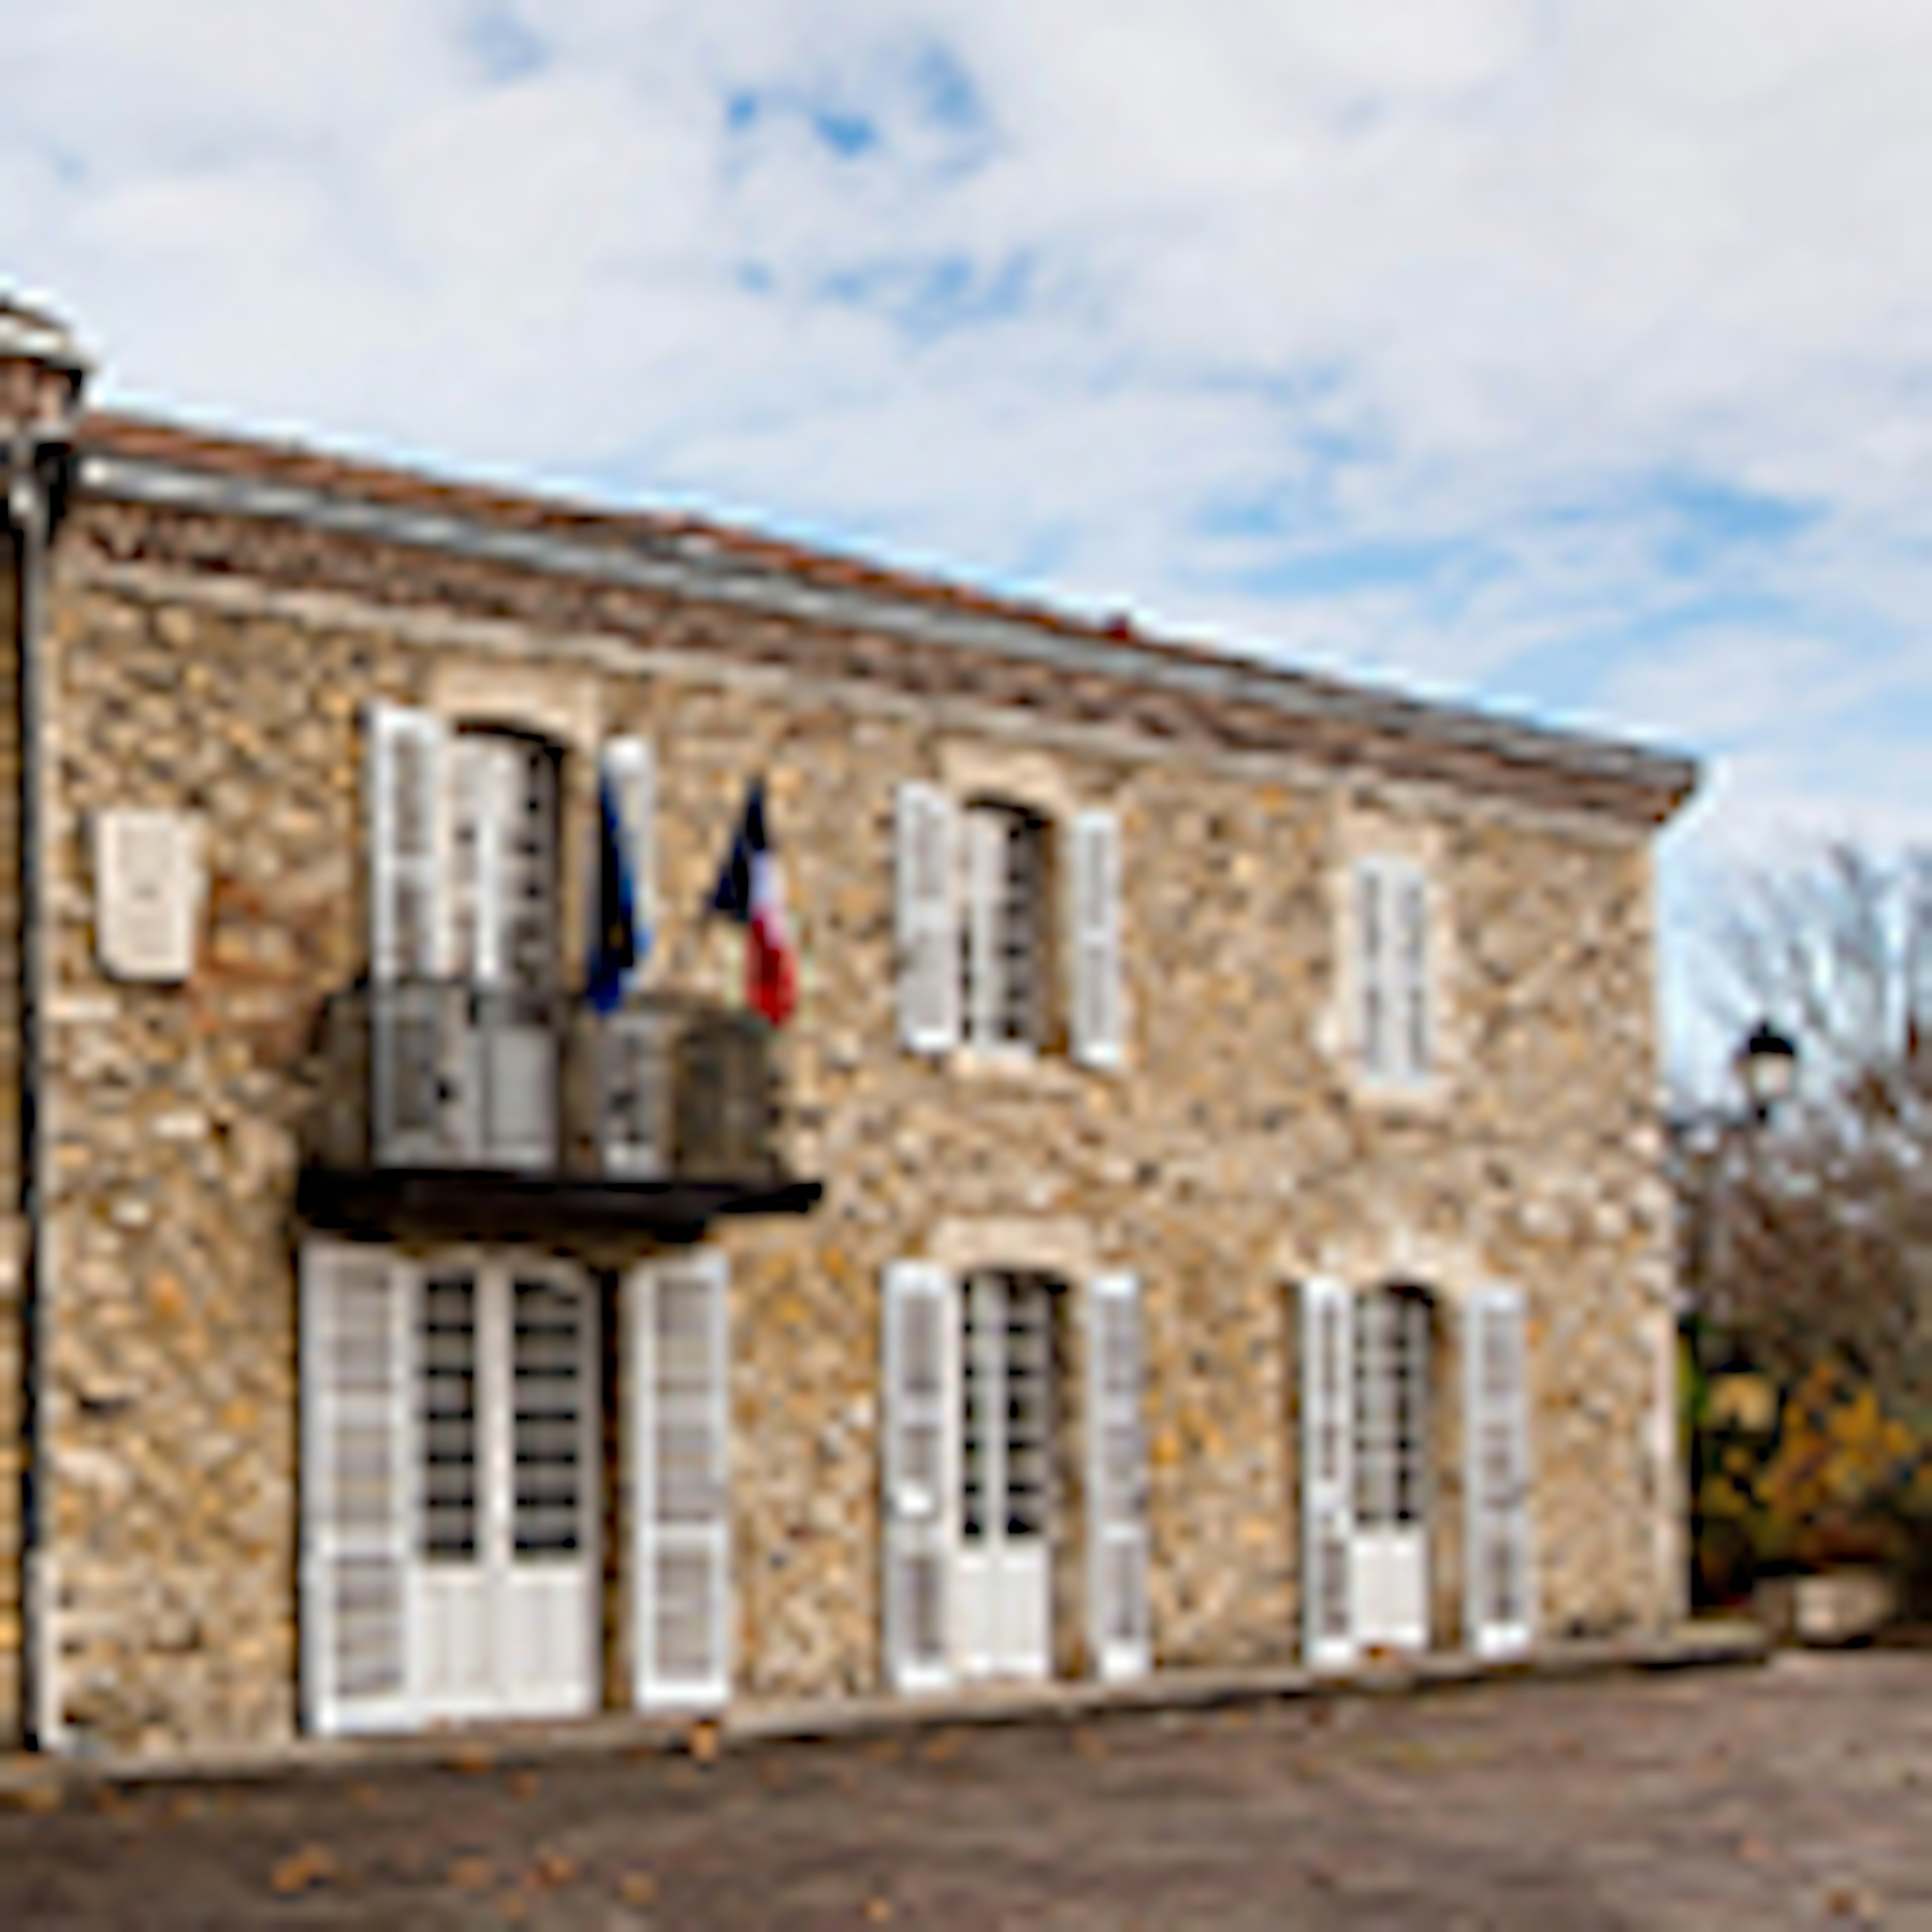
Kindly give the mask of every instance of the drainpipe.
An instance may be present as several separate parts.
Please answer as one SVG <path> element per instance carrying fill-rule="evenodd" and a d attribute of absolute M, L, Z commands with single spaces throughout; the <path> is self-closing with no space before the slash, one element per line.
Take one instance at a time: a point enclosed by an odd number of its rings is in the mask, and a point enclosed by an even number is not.
<path fill-rule="evenodd" d="M 60 324 L 0 299 L 0 424 L 8 433 L 5 512 L 16 562 L 19 792 L 17 802 L 20 1077 L 19 1096 L 20 1210 L 24 1230 L 20 1293 L 22 1369 L 21 1610 L 23 1625 L 22 1714 L 28 1746 L 50 1753 L 62 1748 L 52 1486 L 46 1393 L 54 1274 L 47 1218 L 50 1142 L 46 1129 L 44 1015 L 48 951 L 44 862 L 47 823 L 43 796 L 44 670 L 41 651 L 50 548 L 72 478 L 74 432 L 88 364 Z"/>

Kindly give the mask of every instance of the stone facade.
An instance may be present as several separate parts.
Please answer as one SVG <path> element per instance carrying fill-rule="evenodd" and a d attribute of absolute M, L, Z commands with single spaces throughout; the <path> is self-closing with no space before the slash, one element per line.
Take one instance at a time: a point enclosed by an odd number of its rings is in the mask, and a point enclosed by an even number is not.
<path fill-rule="evenodd" d="M 0 1747 L 16 1742 L 20 1734 L 22 1454 L 24 1429 L 19 1132 L 20 1096 L 19 816 L 16 810 L 0 809 Z M 10 536 L 0 535 L 0 800 L 12 802 L 19 797 L 17 653 L 10 646 L 19 629 L 19 557 Z"/>
<path fill-rule="evenodd" d="M 1500 1278 L 1528 1298 L 1539 1622 L 1550 1632 L 1655 1628 L 1675 1610 L 1667 1208 L 1658 1175 L 1648 833 L 1670 786 L 1537 771 L 1406 769 L 1400 745 L 1343 757 L 1312 729 L 1294 748 L 1239 744 L 1186 719 L 1018 700 L 952 657 L 944 677 L 868 670 L 865 638 L 638 592 L 607 626 L 578 587 L 524 574 L 500 596 L 460 595 L 364 542 L 354 572 L 298 569 L 272 519 L 248 541 L 284 549 L 258 572 L 188 514 L 86 497 L 56 553 L 48 638 L 50 1351 L 46 1400 L 60 1704 L 67 1738 L 161 1754 L 286 1738 L 299 1724 L 296 1171 L 314 1095 L 316 1015 L 368 962 L 362 718 L 374 698 L 541 730 L 564 753 L 564 971 L 580 983 L 598 742 L 633 732 L 657 746 L 661 922 L 652 972 L 666 982 L 730 993 L 738 941 L 698 916 L 752 773 L 764 773 L 803 962 L 800 1011 L 782 1043 L 791 1166 L 827 1184 L 812 1217 L 718 1224 L 729 1262 L 736 1688 L 746 1696 L 836 1697 L 880 1683 L 880 1280 L 896 1260 L 1138 1275 L 1144 1300 L 1153 1644 L 1159 1666 L 1292 1659 L 1300 1648 L 1296 1285 L 1312 1275 L 1427 1286 L 1444 1342 L 1434 1376 L 1453 1389 L 1459 1300 Z M 1127 1052 L 1120 1071 L 904 1052 L 895 1012 L 893 809 L 902 781 L 1016 793 L 1047 816 L 1104 805 L 1121 824 Z M 1382 846 L 1426 851 L 1434 886 L 1444 1064 L 1426 1091 L 1369 1093 L 1350 1070 L 1341 933 L 1350 856 Z M 208 876 L 196 965 L 182 986 L 118 984 L 98 965 L 88 829 L 104 808 L 160 806 L 200 824 Z M 1438 1405 L 1438 1638 L 1458 1641 L 1456 1420 Z M 11 1596 L 0 1595 L 0 1656 L 19 1650 Z M 1060 1666 L 1088 1664 L 1063 1621 Z"/>

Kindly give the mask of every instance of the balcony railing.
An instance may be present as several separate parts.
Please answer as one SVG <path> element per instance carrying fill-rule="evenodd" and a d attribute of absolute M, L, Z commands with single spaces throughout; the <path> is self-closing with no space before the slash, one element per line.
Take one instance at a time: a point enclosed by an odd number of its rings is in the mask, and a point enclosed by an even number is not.
<path fill-rule="evenodd" d="M 327 1169 L 500 1172 L 578 1180 L 727 1184 L 749 1189 L 783 1183 L 771 1031 L 758 1016 L 676 994 L 645 994 L 606 1016 L 572 994 L 486 988 L 442 980 L 359 984 L 328 1000 L 322 1017 L 320 1097 L 314 1138 L 313 1163 Z"/>

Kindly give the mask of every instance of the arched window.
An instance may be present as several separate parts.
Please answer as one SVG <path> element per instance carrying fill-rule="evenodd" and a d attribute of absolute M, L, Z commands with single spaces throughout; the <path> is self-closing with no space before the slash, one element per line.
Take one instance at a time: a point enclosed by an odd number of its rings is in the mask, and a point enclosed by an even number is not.
<path fill-rule="evenodd" d="M 547 742 L 523 734 L 491 728 L 458 730 L 450 742 L 452 976 L 488 991 L 542 992 L 552 989 L 556 977 L 558 770 L 556 754 Z"/>

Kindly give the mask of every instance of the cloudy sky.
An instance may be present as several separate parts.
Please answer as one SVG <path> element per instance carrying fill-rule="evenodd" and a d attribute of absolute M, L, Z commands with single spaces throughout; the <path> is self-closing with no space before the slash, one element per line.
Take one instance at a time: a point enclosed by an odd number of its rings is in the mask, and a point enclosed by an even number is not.
<path fill-rule="evenodd" d="M 1695 748 L 1711 760 L 1706 794 L 1665 846 L 1675 1025 L 1693 1040 L 1696 910 L 1728 863 L 1822 835 L 1932 838 L 1932 17 L 1924 0 L 0 0 L 0 284 L 58 304 L 102 357 L 104 400 L 630 502 L 680 504 L 1303 663 Z"/>

